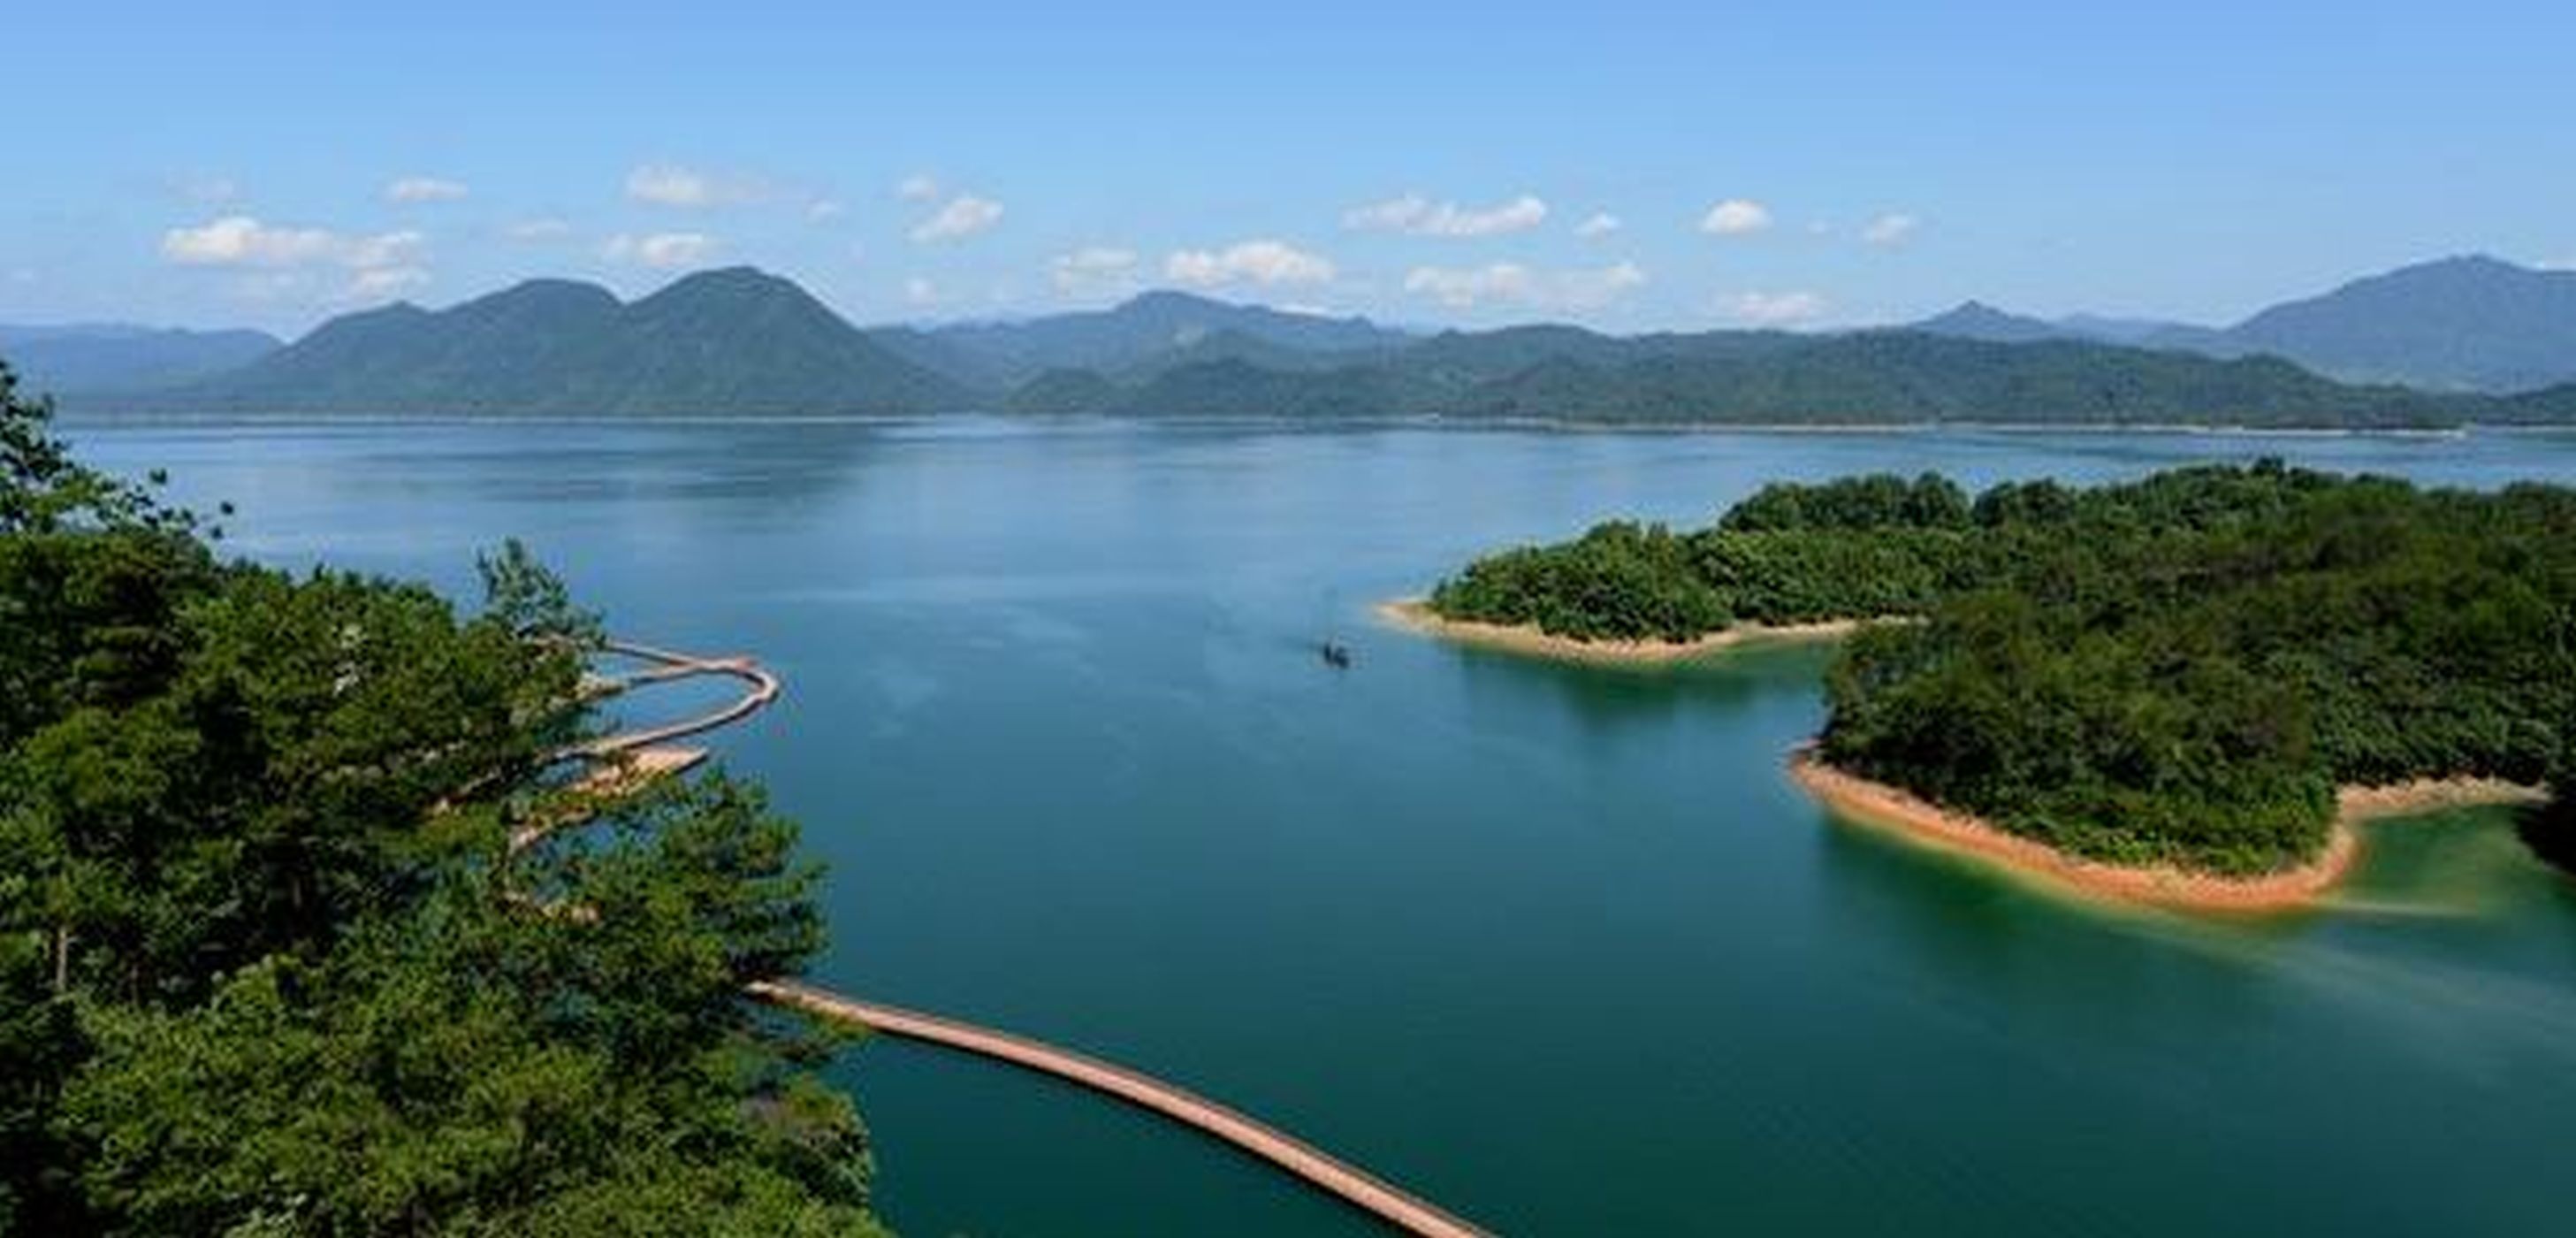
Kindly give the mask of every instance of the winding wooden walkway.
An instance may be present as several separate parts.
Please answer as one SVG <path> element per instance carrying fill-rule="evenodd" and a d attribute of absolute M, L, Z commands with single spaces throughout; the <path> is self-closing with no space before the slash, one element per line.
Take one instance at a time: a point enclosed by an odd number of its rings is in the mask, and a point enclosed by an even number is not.
<path fill-rule="evenodd" d="M 793 980 L 762 980 L 747 985 L 748 995 L 761 1002 L 903 1038 L 946 1047 L 1049 1075 L 1131 1104 L 1230 1144 L 1376 1216 L 1400 1230 L 1427 1238 L 1479 1238 L 1484 1231 L 1305 1142 L 1229 1107 L 1136 1071 L 1040 1041 L 944 1017 L 861 1000 Z M 705 756 L 702 750 L 670 746 L 673 741 L 712 731 L 752 715 L 773 702 L 783 689 L 779 679 L 748 657 L 702 658 L 630 642 L 611 641 L 608 651 L 651 663 L 650 669 L 615 678 L 615 689 L 709 674 L 731 675 L 752 685 L 743 697 L 709 713 L 669 724 L 609 735 L 567 748 L 559 757 L 608 763 L 583 783 L 599 795 L 614 795 L 653 777 L 686 769 Z M 514 847 L 541 837 L 546 827 L 533 827 Z"/>

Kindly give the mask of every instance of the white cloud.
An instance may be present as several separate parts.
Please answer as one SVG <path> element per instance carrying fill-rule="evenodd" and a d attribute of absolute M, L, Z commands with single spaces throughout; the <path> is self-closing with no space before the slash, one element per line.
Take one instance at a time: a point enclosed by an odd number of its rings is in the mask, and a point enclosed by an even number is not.
<path fill-rule="evenodd" d="M 903 287 L 904 299 L 910 304 L 917 306 L 929 306 L 937 303 L 939 296 L 936 286 L 927 278 L 916 276 L 905 279 Z"/>
<path fill-rule="evenodd" d="M 274 228 L 248 215 L 225 216 L 195 228 L 172 228 L 164 232 L 161 248 L 166 259 L 185 265 L 297 265 L 325 259 L 341 239 L 328 230 L 316 228 Z"/>
<path fill-rule="evenodd" d="M 820 223 L 837 219 L 846 213 L 846 205 L 838 200 L 828 199 L 816 199 L 808 204 L 805 212 L 809 221 Z"/>
<path fill-rule="evenodd" d="M 1784 327 L 1812 321 L 1822 316 L 1829 307 L 1822 295 L 1808 291 L 1765 292 L 1748 291 L 1722 299 L 1720 307 L 1724 313 L 1742 322 L 1765 327 Z"/>
<path fill-rule="evenodd" d="M 361 271 L 354 277 L 345 294 L 348 300 L 378 300 L 399 295 L 429 282 L 430 276 L 426 269 L 415 266 L 398 266 Z"/>
<path fill-rule="evenodd" d="M 412 265 L 427 243 L 421 232 L 407 230 L 348 239 L 336 258 L 344 265 L 363 270 L 372 270 Z"/>
<path fill-rule="evenodd" d="M 1747 235 L 1767 229 L 1772 223 L 1771 211 L 1761 203 L 1746 199 L 1728 199 L 1717 204 L 1708 211 L 1701 223 L 1702 231 L 1717 235 Z"/>
<path fill-rule="evenodd" d="M 643 165 L 631 170 L 625 183 L 626 195 L 633 200 L 664 205 L 694 207 L 710 205 L 715 199 L 715 190 L 711 181 L 701 174 L 674 165 Z"/>
<path fill-rule="evenodd" d="M 469 194 L 469 187 L 462 182 L 434 177 L 414 175 L 397 178 L 386 185 L 383 194 L 387 201 L 408 204 L 454 201 L 466 198 Z"/>
<path fill-rule="evenodd" d="M 940 192 L 940 185 L 937 179 L 927 174 L 915 174 L 905 178 L 897 184 L 895 190 L 896 196 L 905 201 L 916 202 L 928 202 L 936 199 Z"/>
<path fill-rule="evenodd" d="M 1581 222 L 1573 230 L 1575 236 L 1584 239 L 1594 239 L 1614 234 L 1622 229 L 1624 223 L 1617 215 L 1607 212 L 1596 212 Z"/>
<path fill-rule="evenodd" d="M 998 202 L 968 194 L 962 194 L 950 200 L 936 212 L 913 229 L 910 236 L 917 244 L 964 238 L 989 230 L 999 222 L 1005 211 L 1004 206 Z"/>
<path fill-rule="evenodd" d="M 183 265 L 288 268 L 316 265 L 340 265 L 357 271 L 414 265 L 427 244 L 425 235 L 411 230 L 353 236 L 318 227 L 276 227 L 248 215 L 224 216 L 201 226 L 167 229 L 160 246 L 165 259 Z"/>
<path fill-rule="evenodd" d="M 1623 262 L 1598 270 L 1566 272 L 1558 277 L 1557 292 L 1560 304 L 1581 308 L 1606 304 L 1647 282 L 1645 270 L 1633 262 Z"/>
<path fill-rule="evenodd" d="M 1344 227 L 1357 231 L 1392 231 L 1424 236 L 1477 237 L 1509 234 L 1541 225 L 1550 211 L 1545 201 L 1527 194 L 1483 210 L 1464 208 L 1453 202 L 1433 202 L 1419 194 L 1408 194 L 1401 197 L 1348 210 L 1343 217 Z"/>
<path fill-rule="evenodd" d="M 1533 280 L 1527 268 L 1515 263 L 1495 263 L 1481 268 L 1457 269 L 1418 267 L 1409 273 L 1404 283 L 1406 292 L 1430 297 L 1452 308 L 1471 308 L 1485 301 L 1498 299 L 1523 300 Z"/>
<path fill-rule="evenodd" d="M 1106 246 L 1091 246 L 1053 258 L 1049 263 L 1050 277 L 1056 290 L 1062 295 L 1074 297 L 1119 291 L 1131 286 L 1140 257 L 1132 250 Z"/>
<path fill-rule="evenodd" d="M 643 235 L 617 234 L 604 243 L 601 250 L 602 256 L 611 262 L 630 263 L 660 269 L 672 269 L 695 265 L 704 259 L 716 246 L 714 238 L 697 232 L 670 232 Z"/>
<path fill-rule="evenodd" d="M 625 194 L 632 200 L 658 205 L 688 208 L 704 208 L 757 202 L 772 196 L 770 188 L 754 178 L 715 175 L 673 164 L 646 164 L 632 168 L 625 182 Z"/>
<path fill-rule="evenodd" d="M 504 235 L 510 240 L 522 242 L 538 242 L 558 240 L 568 236 L 572 230 L 568 222 L 559 218 L 541 217 L 516 221 L 505 226 Z"/>
<path fill-rule="evenodd" d="M 1864 226 L 1860 234 L 1862 240 L 1869 245 L 1883 248 L 1899 246 L 1908 241 L 1919 228 L 1920 220 L 1912 214 L 1898 212 L 1879 215 Z"/>
<path fill-rule="evenodd" d="M 1190 250 L 1172 252 L 1165 260 L 1165 276 L 1174 282 L 1199 287 L 1214 287 L 1243 281 L 1263 285 L 1326 283 L 1333 279 L 1337 270 L 1330 260 L 1277 240 L 1264 239 L 1241 242 L 1220 251 Z"/>
<path fill-rule="evenodd" d="M 1470 309 L 1491 303 L 1556 310 L 1601 308 L 1648 281 L 1644 270 L 1631 261 L 1602 268 L 1547 272 L 1535 271 L 1518 263 L 1503 262 L 1472 268 L 1416 267 L 1404 280 L 1404 291 L 1434 300 L 1451 309 Z"/>
<path fill-rule="evenodd" d="M 270 226 L 249 215 L 230 215 L 196 227 L 171 228 L 164 233 L 160 248 L 165 259 L 179 265 L 235 269 L 244 273 L 231 281 L 234 294 L 255 300 L 280 300 L 318 296 L 338 302 L 380 300 L 429 282 L 431 275 L 425 264 L 427 237 L 410 230 L 352 236 L 326 228 Z M 347 280 L 334 286 L 316 275 L 334 270 L 346 272 Z"/>

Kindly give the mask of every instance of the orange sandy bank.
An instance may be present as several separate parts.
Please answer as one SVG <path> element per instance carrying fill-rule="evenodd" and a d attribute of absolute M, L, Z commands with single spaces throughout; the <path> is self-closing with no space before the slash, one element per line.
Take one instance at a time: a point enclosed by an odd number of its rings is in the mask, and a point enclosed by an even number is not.
<path fill-rule="evenodd" d="M 1582 662 L 1651 665 L 1682 661 L 1753 642 L 1838 639 L 1862 626 L 1862 621 L 1852 620 L 1778 626 L 1744 623 L 1690 641 L 1638 640 L 1588 640 L 1545 633 L 1533 625 L 1508 625 L 1443 618 L 1431 611 L 1423 599 L 1405 599 L 1381 603 L 1376 609 L 1380 617 L 1397 626 L 1452 641 L 1524 655 Z"/>
<path fill-rule="evenodd" d="M 2352 824 L 2365 820 L 2471 806 L 2538 802 L 2547 796 L 2541 788 L 2487 779 L 2426 780 L 2383 787 L 2345 787 L 2339 794 L 2339 812 L 2324 852 L 2303 866 L 2253 877 L 2231 877 L 2168 866 L 2126 866 L 2085 859 L 2001 830 L 1973 816 L 1947 810 L 1899 788 L 1857 777 L 1817 761 L 1811 749 L 1802 749 L 1791 758 L 1791 775 L 1822 802 L 1850 817 L 2011 867 L 2081 894 L 2188 909 L 2220 911 L 2279 911 L 2309 904 L 2339 882 L 2356 863 L 2362 843 Z"/>

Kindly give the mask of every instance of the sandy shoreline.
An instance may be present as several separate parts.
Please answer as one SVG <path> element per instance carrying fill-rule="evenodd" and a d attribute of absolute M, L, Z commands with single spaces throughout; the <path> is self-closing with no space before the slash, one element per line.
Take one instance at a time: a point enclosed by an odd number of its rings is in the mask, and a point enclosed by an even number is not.
<path fill-rule="evenodd" d="M 1375 612 L 1386 622 L 1420 633 L 1475 646 L 1529 656 L 1590 663 L 1654 665 L 1683 661 L 1750 643 L 1839 639 L 1860 628 L 1864 621 L 1852 620 L 1777 626 L 1743 623 L 1687 642 L 1655 640 L 1587 640 L 1548 634 L 1531 625 L 1510 625 L 1447 619 L 1432 612 L 1424 599 L 1410 598 L 1380 603 Z"/>
<path fill-rule="evenodd" d="M 1966 814 L 1947 811 L 1904 790 L 1837 770 L 1815 759 L 1811 748 L 1801 748 L 1790 760 L 1791 777 L 1818 799 L 1847 816 L 1952 850 L 1984 858 L 2082 895 L 2195 910 L 2251 912 L 2287 910 L 2310 905 L 2346 877 L 2358 859 L 2362 841 L 2352 826 L 2361 821 L 2471 806 L 2534 803 L 2547 799 L 2544 789 L 2489 779 L 2426 780 L 2380 787 L 2346 787 L 2338 793 L 2339 811 L 2323 853 L 2303 866 L 2254 877 L 2231 877 L 2166 866 L 2126 866 L 2084 859 L 2007 832 Z"/>

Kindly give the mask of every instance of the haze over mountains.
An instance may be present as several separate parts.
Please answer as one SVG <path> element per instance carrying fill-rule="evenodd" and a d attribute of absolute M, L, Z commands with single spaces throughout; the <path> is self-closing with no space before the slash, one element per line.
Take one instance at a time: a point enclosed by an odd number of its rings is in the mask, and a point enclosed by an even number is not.
<path fill-rule="evenodd" d="M 2540 389 L 2576 379 L 2576 276 L 2474 258 L 2422 264 L 2269 310 L 2226 330 L 2098 318 L 2036 320 L 1973 303 L 1911 327 L 1826 334 L 1738 331 L 1611 336 L 1562 325 L 1416 335 L 1373 324 L 1155 291 L 1110 308 L 1008 322 L 858 329 L 789 280 L 744 267 L 698 272 L 630 303 L 593 284 L 540 278 L 438 311 L 402 304 L 335 318 L 288 346 L 251 333 L 102 333 L 97 329 L 0 330 L 0 353 L 23 365 L 29 385 L 63 391 L 74 410 L 211 413 L 579 415 L 906 415 L 978 409 L 1041 413 L 1498 418 L 1638 422 L 2211 424 L 2386 427 L 2576 419 L 2576 386 Z"/>
<path fill-rule="evenodd" d="M 2536 270 L 2474 255 L 2425 263 L 2353 281 L 2321 295 L 2274 306 L 2223 329 L 2078 316 L 2054 321 L 2016 315 L 1973 301 L 1913 326 L 1924 332 L 1999 342 L 2086 339 L 2231 357 L 2265 354 L 2279 356 L 2331 377 L 2356 382 L 2397 383 L 2426 389 L 2512 393 L 2576 381 L 2576 271 Z"/>
<path fill-rule="evenodd" d="M 37 389 L 76 392 L 108 392 L 171 386 L 240 367 L 282 346 L 278 338 L 256 330 L 189 331 L 118 324 L 82 324 L 44 327 L 0 326 L 0 353 Z"/>

